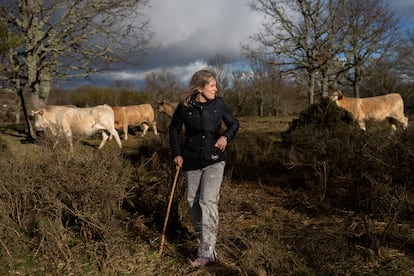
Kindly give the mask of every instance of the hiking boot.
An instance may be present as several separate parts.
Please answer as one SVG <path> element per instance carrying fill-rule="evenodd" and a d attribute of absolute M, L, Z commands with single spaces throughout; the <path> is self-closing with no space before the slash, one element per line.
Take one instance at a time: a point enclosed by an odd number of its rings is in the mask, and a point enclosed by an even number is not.
<path fill-rule="evenodd" d="M 204 266 L 214 261 L 213 259 L 203 257 L 199 257 L 195 259 L 196 260 L 190 262 L 190 265 L 194 267 Z"/>

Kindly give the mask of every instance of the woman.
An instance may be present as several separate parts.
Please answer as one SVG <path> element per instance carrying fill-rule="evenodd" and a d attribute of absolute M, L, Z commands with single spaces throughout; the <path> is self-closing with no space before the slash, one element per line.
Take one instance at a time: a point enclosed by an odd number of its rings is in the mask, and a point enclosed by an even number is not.
<path fill-rule="evenodd" d="M 217 255 L 215 247 L 217 239 L 216 239 L 219 218 L 218 211 L 219 194 L 225 167 L 226 147 L 236 134 L 239 128 L 239 123 L 221 97 L 216 97 L 217 90 L 215 74 L 209 70 L 200 70 L 193 75 L 188 89 L 182 95 L 181 100 L 173 116 L 170 127 L 170 144 L 175 164 L 183 169 L 187 187 L 187 199 L 189 204 L 191 216 L 198 238 L 199 245 L 196 259 L 191 262 L 191 266 L 202 266 L 217 259 Z M 181 142 L 181 130 L 184 124 L 185 136 L 183 146 Z M 226 126 L 226 130 L 221 132 L 222 122 Z"/>

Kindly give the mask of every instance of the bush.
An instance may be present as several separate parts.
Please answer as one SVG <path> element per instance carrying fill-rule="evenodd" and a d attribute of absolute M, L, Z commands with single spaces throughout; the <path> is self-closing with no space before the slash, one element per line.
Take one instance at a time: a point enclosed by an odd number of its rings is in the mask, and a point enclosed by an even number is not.
<path fill-rule="evenodd" d="M 364 222 L 366 235 L 371 247 L 377 254 L 379 249 L 385 242 L 388 232 L 395 223 L 397 218 L 412 218 L 414 203 L 414 178 L 410 169 L 414 167 L 414 130 L 401 131 L 390 137 L 384 129 L 372 129 L 367 132 L 342 124 L 343 118 L 341 113 L 331 112 L 328 105 L 322 103 L 319 107 L 314 106 L 301 114 L 300 118 L 285 135 L 283 144 L 285 150 L 282 163 L 288 168 L 294 169 L 296 174 L 301 174 L 302 185 L 312 196 L 308 198 L 305 205 L 327 210 L 334 208 L 355 212 Z M 373 217 L 377 220 L 384 221 L 387 226 L 381 233 L 373 233 L 370 224 Z"/>
<path fill-rule="evenodd" d="M 184 194 L 185 187 L 183 177 L 179 178 L 168 223 L 166 248 L 164 256 L 157 255 L 160 237 L 175 171 L 170 155 L 167 136 L 131 137 L 120 151 L 114 143 L 109 143 L 100 152 L 89 142 L 78 143 L 72 153 L 67 152 L 67 147 L 58 147 L 55 153 L 48 149 L 52 144 L 45 141 L 34 144 L 19 139 L 15 132 L 5 137 L 7 148 L 0 161 L 0 242 L 1 274 L 42 274 L 111 275 L 122 274 L 169 275 L 173 274 L 192 275 L 207 273 L 218 275 L 351 274 L 366 273 L 413 274 L 411 220 L 413 213 L 413 128 L 388 138 L 388 131 L 371 128 L 366 132 L 346 123 L 341 127 L 324 127 L 320 118 L 316 127 L 307 117 L 303 116 L 308 122 L 286 133 L 280 143 L 280 118 L 269 119 L 259 127 L 252 118 L 247 118 L 235 140 L 230 143 L 225 176 L 220 199 L 220 225 L 218 239 L 219 263 L 195 270 L 187 265 L 187 259 L 196 254 L 195 236 L 190 224 L 188 207 Z M 380 259 L 372 253 L 379 254 L 381 247 L 386 249 Z M 314 108 L 320 114 L 327 114 L 323 108 Z"/>
<path fill-rule="evenodd" d="M 346 127 L 349 125 L 354 123 L 351 112 L 350 113 L 344 109 L 340 108 L 332 101 L 328 98 L 322 98 L 319 103 L 315 103 L 300 113 L 299 118 L 292 121 L 287 132 L 288 133 L 302 127 L 309 126 L 316 128 L 326 128 L 331 130 L 338 128 Z"/>
<path fill-rule="evenodd" d="M 80 243 L 77 239 L 81 238 L 85 244 L 91 244 L 92 248 L 103 242 L 109 247 L 113 246 L 114 232 L 120 230 L 119 221 L 115 219 L 121 211 L 121 205 L 124 198 L 126 188 L 130 183 L 130 176 L 133 171 L 125 162 L 116 149 L 110 151 L 110 147 L 104 151 L 92 151 L 87 153 L 60 151 L 52 152 L 42 146 L 37 154 L 28 154 L 23 158 L 0 158 L 0 170 L 7 173 L 0 176 L 1 187 L 0 196 L 2 225 L 0 235 L 0 239 L 9 241 L 4 245 L 10 255 L 22 258 L 34 249 L 42 254 L 32 256 L 31 262 L 35 265 L 47 262 L 50 266 L 44 270 L 56 273 L 68 263 L 76 252 L 68 245 Z M 91 266 L 102 266 L 98 258 L 89 262 Z"/>
<path fill-rule="evenodd" d="M 234 142 L 228 147 L 228 157 L 226 163 L 226 169 L 229 173 L 228 174 L 234 179 L 238 181 L 255 181 L 268 183 L 269 176 L 274 174 L 277 170 L 279 162 L 274 160 L 274 156 L 277 156 L 278 146 L 272 139 L 271 135 L 264 135 L 258 132 L 240 132 Z"/>
<path fill-rule="evenodd" d="M 383 213 L 389 211 L 395 204 L 394 199 L 400 198 L 399 193 L 408 191 L 413 181 L 408 168 L 412 167 L 412 145 L 410 138 L 411 132 L 398 132 L 396 136 L 390 137 L 382 130 L 374 130 L 363 132 L 353 125 L 349 125 L 349 116 L 343 112 L 338 112 L 338 108 L 333 108 L 328 101 L 316 104 L 304 111 L 284 136 L 284 144 L 286 151 L 284 164 L 289 167 L 302 167 L 302 172 L 306 175 L 302 178 L 308 180 L 307 184 L 311 186 L 321 201 L 326 200 L 337 207 L 365 213 Z"/>

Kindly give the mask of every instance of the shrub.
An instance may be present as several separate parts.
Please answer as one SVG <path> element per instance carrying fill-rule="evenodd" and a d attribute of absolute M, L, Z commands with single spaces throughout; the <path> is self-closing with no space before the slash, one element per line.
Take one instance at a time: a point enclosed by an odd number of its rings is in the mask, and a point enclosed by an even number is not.
<path fill-rule="evenodd" d="M 87 244 L 96 244 L 104 242 L 109 248 L 115 229 L 120 229 L 119 222 L 115 219 L 121 210 L 120 206 L 125 195 L 126 188 L 130 183 L 130 175 L 133 171 L 125 162 L 119 154 L 117 149 L 109 147 L 104 151 L 78 152 L 68 152 L 67 150 L 52 152 L 44 147 L 40 147 L 40 151 L 20 157 L 0 158 L 0 170 L 8 173 L 0 175 L 1 189 L 0 194 L 1 216 L 3 224 L 1 234 L 8 236 L 9 243 L 5 245 L 10 255 L 24 257 L 34 247 L 50 265 L 50 271 L 58 272 L 64 263 L 70 262 L 72 257 L 75 253 L 69 245 L 78 243 L 79 236 Z M 35 253 L 32 257 L 32 263 L 43 263 L 42 259 L 37 260 Z M 95 265 L 100 266 L 99 260 L 95 258 L 95 263 L 91 259 L 91 266 Z"/>
<path fill-rule="evenodd" d="M 270 174 L 274 174 L 278 163 L 277 160 L 273 160 L 273 156 L 277 155 L 278 148 L 270 135 L 264 135 L 258 132 L 240 132 L 234 142 L 228 147 L 228 157 L 226 163 L 226 169 L 229 175 L 236 180 L 251 181 L 257 181 L 259 182 L 264 181 L 268 178 Z"/>
<path fill-rule="evenodd" d="M 312 195 L 305 204 L 312 206 L 335 208 L 352 211 L 364 220 L 366 234 L 371 245 L 377 254 L 391 228 L 397 218 L 412 217 L 414 202 L 414 179 L 410 168 L 414 168 L 414 135 L 413 131 L 399 132 L 394 136 L 390 137 L 384 129 L 372 129 L 366 132 L 362 131 L 355 127 L 348 127 L 341 123 L 343 114 L 336 112 L 331 113 L 328 105 L 322 103 L 320 106 L 314 106 L 302 113 L 299 119 L 284 137 L 284 146 L 285 150 L 282 163 L 288 168 L 295 169 L 296 174 L 302 174 L 303 186 Z M 370 218 L 385 221 L 387 226 L 381 233 L 373 233 L 370 226 Z M 329 116 L 321 116 L 321 114 L 329 114 Z"/>
<path fill-rule="evenodd" d="M 319 103 L 315 103 L 300 113 L 299 118 L 292 121 L 287 132 L 288 133 L 302 127 L 307 126 L 311 126 L 315 128 L 324 128 L 333 129 L 338 128 L 345 127 L 353 123 L 352 115 L 344 109 L 340 108 L 333 102 L 328 98 L 322 98 Z"/>

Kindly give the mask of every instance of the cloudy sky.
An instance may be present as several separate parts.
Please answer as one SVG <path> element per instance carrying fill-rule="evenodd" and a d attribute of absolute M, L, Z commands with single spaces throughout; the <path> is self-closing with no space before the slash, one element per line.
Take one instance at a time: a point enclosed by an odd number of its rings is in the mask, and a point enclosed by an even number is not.
<path fill-rule="evenodd" d="M 236 63 L 241 57 L 241 44 L 246 42 L 249 36 L 259 31 L 262 15 L 252 12 L 247 5 L 250 0 L 211 0 L 207 1 L 193 0 L 150 0 L 150 5 L 146 11 L 151 23 L 151 28 L 155 35 L 154 43 L 160 46 L 153 57 L 140 67 L 93 77 L 91 82 L 76 81 L 67 86 L 76 86 L 81 84 L 104 85 L 110 85 L 116 80 L 123 80 L 134 85 L 139 86 L 146 74 L 153 70 L 165 69 L 179 77 L 185 84 L 196 70 L 206 67 L 208 61 L 212 59 L 218 54 L 225 56 L 225 60 L 230 63 Z M 389 0 L 391 5 L 397 12 L 414 20 L 414 0 Z"/>

